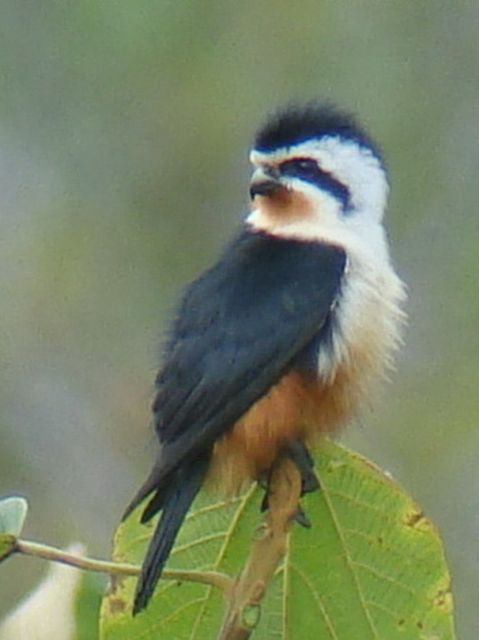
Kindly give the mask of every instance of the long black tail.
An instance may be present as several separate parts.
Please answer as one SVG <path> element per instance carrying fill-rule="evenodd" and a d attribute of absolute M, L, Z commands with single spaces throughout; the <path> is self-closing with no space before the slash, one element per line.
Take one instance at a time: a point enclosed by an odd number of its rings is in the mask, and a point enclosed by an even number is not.
<path fill-rule="evenodd" d="M 182 523 L 190 507 L 202 484 L 208 469 L 209 455 L 183 464 L 172 474 L 170 482 L 159 487 L 147 506 L 142 516 L 142 522 L 147 522 L 157 511 L 162 510 L 162 514 L 149 545 L 137 585 L 133 609 L 133 616 L 146 607 L 160 578 L 162 572 Z"/>

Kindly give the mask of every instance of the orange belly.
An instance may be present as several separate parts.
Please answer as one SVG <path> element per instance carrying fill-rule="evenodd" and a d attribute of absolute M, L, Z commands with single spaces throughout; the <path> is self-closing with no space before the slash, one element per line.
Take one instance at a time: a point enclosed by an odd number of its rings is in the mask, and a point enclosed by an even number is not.
<path fill-rule="evenodd" d="M 247 481 L 257 478 L 260 473 L 269 469 L 276 458 L 283 444 L 288 440 L 299 438 L 311 444 L 320 434 L 333 432 L 339 428 L 356 413 L 359 397 L 355 390 L 353 371 L 343 367 L 338 370 L 333 383 L 329 384 L 322 383 L 315 377 L 299 371 L 293 371 L 284 376 L 269 392 L 253 405 L 245 415 L 236 423 L 232 429 L 219 439 L 215 445 L 210 476 L 214 484 L 221 487 L 228 493 L 236 492 L 242 488 Z"/>

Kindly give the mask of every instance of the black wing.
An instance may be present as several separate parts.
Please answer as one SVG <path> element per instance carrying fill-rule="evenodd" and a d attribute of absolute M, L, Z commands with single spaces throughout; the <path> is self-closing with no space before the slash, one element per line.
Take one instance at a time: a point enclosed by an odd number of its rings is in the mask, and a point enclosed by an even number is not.
<path fill-rule="evenodd" d="M 157 379 L 157 395 L 153 406 L 157 433 L 162 445 L 160 456 L 150 475 L 126 510 L 125 517 L 155 488 L 158 494 L 143 518 L 148 519 L 161 508 L 162 496 L 179 464 L 209 450 L 217 438 L 228 429 L 287 372 L 297 358 L 326 325 L 332 305 L 338 296 L 346 262 L 346 253 L 339 247 L 322 243 L 283 239 L 263 233 L 244 232 L 228 248 L 216 265 L 188 287 L 181 302 L 165 352 L 165 361 Z"/>
<path fill-rule="evenodd" d="M 331 245 L 280 238 L 261 233 L 245 232 L 231 245 L 218 263 L 188 288 L 182 301 L 167 349 L 165 363 L 157 379 L 158 392 L 154 405 L 156 428 L 163 447 L 160 462 L 163 476 L 173 469 L 179 461 L 209 447 L 220 435 L 234 424 L 288 370 L 295 358 L 318 333 L 327 321 L 332 304 L 338 295 L 346 261 L 346 254 L 341 248 Z"/>

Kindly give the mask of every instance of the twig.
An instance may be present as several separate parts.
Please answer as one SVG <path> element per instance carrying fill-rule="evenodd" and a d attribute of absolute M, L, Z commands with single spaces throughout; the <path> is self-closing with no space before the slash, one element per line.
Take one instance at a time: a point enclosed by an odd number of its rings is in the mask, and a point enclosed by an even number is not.
<path fill-rule="evenodd" d="M 139 575 L 141 569 L 138 565 L 100 560 L 72 554 L 48 545 L 17 539 L 13 552 L 19 553 L 69 565 L 79 569 L 116 575 L 135 576 Z M 178 570 L 164 570 L 161 577 L 172 580 L 195 582 L 217 587 L 227 593 L 231 590 L 233 581 L 228 575 L 212 571 Z"/>
<path fill-rule="evenodd" d="M 247 563 L 244 570 L 236 581 L 229 595 L 230 603 L 218 640 L 248 640 L 260 620 L 261 603 L 265 595 L 267 587 L 286 551 L 288 534 L 297 511 L 301 490 L 301 478 L 296 466 L 289 458 L 283 458 L 278 463 L 271 476 L 269 488 L 269 510 L 264 524 L 255 540 Z"/>
<path fill-rule="evenodd" d="M 269 486 L 269 509 L 265 521 L 258 531 L 254 539 L 249 557 L 244 569 L 236 580 L 225 574 L 213 571 L 177 570 L 163 570 L 162 578 L 173 580 L 196 582 L 216 587 L 222 590 L 229 602 L 227 612 L 217 640 L 248 640 L 259 622 L 262 602 L 268 586 L 285 554 L 289 531 L 297 511 L 301 490 L 301 477 L 295 464 L 288 458 L 282 458 L 277 463 L 271 475 Z M 138 576 L 142 568 L 134 564 L 100 560 L 76 555 L 48 545 L 17 539 L 12 550 L 13 553 L 19 553 L 65 564 L 84 570 L 106 573 L 111 575 Z"/>

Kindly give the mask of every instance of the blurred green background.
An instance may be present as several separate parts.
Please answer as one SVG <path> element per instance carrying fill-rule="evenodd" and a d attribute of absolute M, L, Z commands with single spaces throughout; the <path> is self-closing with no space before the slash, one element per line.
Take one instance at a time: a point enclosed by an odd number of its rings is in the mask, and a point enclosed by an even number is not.
<path fill-rule="evenodd" d="M 148 469 L 154 441 L 149 411 L 161 335 L 180 287 L 211 262 L 247 207 L 248 149 L 256 125 L 272 107 L 294 98 L 326 97 L 356 111 L 383 146 L 391 171 L 392 195 L 387 225 L 398 269 L 409 285 L 409 330 L 396 375 L 375 406 L 343 438 L 396 476 L 423 506 L 442 531 L 454 579 L 459 639 L 479 638 L 479 410 L 479 302 L 477 297 L 479 168 L 479 2 L 377 2 L 187 1 L 86 2 L 21 0 L 0 5 L 0 494 L 23 493 L 32 504 L 26 535 L 60 545 L 74 539 L 86 542 L 91 554 L 106 555 L 120 514 Z M 34 560 L 15 559 L 0 568 L 0 615 L 34 584 L 44 567 Z"/>

